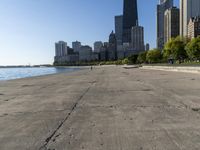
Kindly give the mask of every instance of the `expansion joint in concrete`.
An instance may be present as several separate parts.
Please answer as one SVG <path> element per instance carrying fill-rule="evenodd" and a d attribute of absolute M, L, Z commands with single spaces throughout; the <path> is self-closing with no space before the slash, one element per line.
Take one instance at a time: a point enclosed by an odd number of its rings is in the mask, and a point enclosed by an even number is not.
<path fill-rule="evenodd" d="M 88 92 L 93 84 L 97 82 L 92 82 L 90 87 L 87 88 L 76 101 L 73 106 L 71 110 L 66 116 L 60 123 L 56 129 L 51 133 L 53 134 L 50 134 L 50 136 L 46 138 L 45 143 L 38 149 L 41 150 L 48 150 L 47 147 L 47 146 L 51 140 L 57 132 L 69 118 L 73 112 L 74 112 L 77 107 L 79 103 L 82 99 Z"/>

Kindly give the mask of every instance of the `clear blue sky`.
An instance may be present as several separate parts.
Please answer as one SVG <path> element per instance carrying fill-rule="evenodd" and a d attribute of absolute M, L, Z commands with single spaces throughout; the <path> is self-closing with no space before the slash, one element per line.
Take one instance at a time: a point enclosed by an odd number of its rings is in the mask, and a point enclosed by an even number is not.
<path fill-rule="evenodd" d="M 56 41 L 63 40 L 67 42 L 70 47 L 73 40 L 78 40 L 85 44 L 93 46 L 93 42 L 97 40 L 107 41 L 109 33 L 114 29 L 114 16 L 122 14 L 123 0 L 0 0 L 0 65 L 5 65 L 32 64 L 44 64 L 53 62 L 54 52 L 54 44 Z M 159 0 L 138 0 L 139 22 L 145 29 L 145 42 L 150 43 L 151 47 L 155 47 L 156 43 L 156 5 Z M 175 5 L 178 6 L 178 0 L 175 0 Z"/>

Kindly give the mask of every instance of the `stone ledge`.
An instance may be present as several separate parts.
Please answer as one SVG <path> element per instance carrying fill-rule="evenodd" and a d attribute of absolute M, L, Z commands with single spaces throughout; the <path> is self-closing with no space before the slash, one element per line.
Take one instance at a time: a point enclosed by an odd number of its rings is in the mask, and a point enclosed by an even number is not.
<path fill-rule="evenodd" d="M 170 71 L 179 72 L 194 73 L 200 73 L 200 67 L 184 67 L 170 66 L 142 66 L 141 69 L 148 69 L 155 70 Z"/>

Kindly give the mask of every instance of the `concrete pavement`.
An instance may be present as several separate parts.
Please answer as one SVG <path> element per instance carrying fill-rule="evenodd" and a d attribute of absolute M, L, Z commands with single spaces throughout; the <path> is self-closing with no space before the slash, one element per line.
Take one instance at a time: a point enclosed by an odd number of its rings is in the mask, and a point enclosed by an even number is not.
<path fill-rule="evenodd" d="M 62 74 L 16 80 L 0 83 L 0 150 L 103 150 L 199 150 L 200 144 L 200 76 L 196 74 L 183 73 L 136 69 L 127 69 L 111 66 L 113 67 L 98 67 L 91 71 L 87 70 L 83 70 L 67 74 Z"/>

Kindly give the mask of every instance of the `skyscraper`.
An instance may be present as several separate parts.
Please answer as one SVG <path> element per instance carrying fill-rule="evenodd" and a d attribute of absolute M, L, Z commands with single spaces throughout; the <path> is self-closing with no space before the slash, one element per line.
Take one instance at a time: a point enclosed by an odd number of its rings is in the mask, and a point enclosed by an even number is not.
<path fill-rule="evenodd" d="M 158 4 L 157 7 L 157 48 L 162 49 L 164 46 L 164 15 L 166 10 L 172 7 L 173 7 L 173 0 L 160 0 L 159 6 Z"/>
<path fill-rule="evenodd" d="M 115 32 L 117 41 L 117 45 L 122 45 L 122 41 L 123 27 L 123 15 L 118 15 L 120 16 L 115 16 Z"/>
<path fill-rule="evenodd" d="M 193 17 L 195 18 L 191 18 L 188 25 L 188 38 L 193 39 L 191 38 L 195 38 L 199 36 L 200 36 L 200 17 Z"/>
<path fill-rule="evenodd" d="M 80 51 L 81 43 L 82 42 L 76 41 L 74 42 L 72 42 L 72 48 L 73 48 L 75 52 L 79 52 Z"/>
<path fill-rule="evenodd" d="M 116 37 L 113 31 L 112 31 L 109 37 L 109 41 L 108 52 L 108 59 L 111 60 L 116 60 L 117 58 L 117 42 Z"/>
<path fill-rule="evenodd" d="M 65 63 L 63 62 L 69 61 L 69 57 L 68 57 L 70 53 L 70 49 L 68 48 L 67 43 L 63 41 L 58 41 L 60 42 L 55 43 L 55 52 L 54 63 L 59 63 L 57 64 L 61 63 Z"/>
<path fill-rule="evenodd" d="M 168 8 L 165 12 L 164 23 L 164 41 L 165 43 L 169 41 L 171 38 L 175 38 L 175 37 L 179 36 L 179 10 L 177 7 L 173 7 L 169 9 Z"/>
<path fill-rule="evenodd" d="M 132 27 L 131 33 L 132 39 L 131 37 L 132 41 L 132 44 L 133 50 L 137 51 L 140 52 L 138 51 L 143 51 L 145 50 L 144 45 L 144 28 L 141 26 L 134 26 L 136 27 Z"/>
<path fill-rule="evenodd" d="M 86 45 L 85 46 L 81 46 L 80 48 L 79 55 L 79 60 L 84 62 L 85 61 L 91 61 L 92 52 L 92 48 L 90 46 Z"/>
<path fill-rule="evenodd" d="M 192 17 L 196 17 L 200 16 L 200 0 L 180 0 L 180 35 L 183 36 L 187 36 L 188 30 L 188 24 L 190 20 Z"/>
<path fill-rule="evenodd" d="M 145 51 L 149 51 L 150 50 L 150 46 L 149 43 L 146 43 L 145 47 Z"/>
<path fill-rule="evenodd" d="M 68 54 L 67 47 L 67 43 L 63 41 L 59 41 L 58 43 L 55 43 L 55 56 L 61 57 L 62 56 L 66 56 Z"/>
<path fill-rule="evenodd" d="M 123 35 L 122 42 L 125 43 L 131 43 L 131 31 L 132 27 L 136 26 L 137 24 L 138 26 L 138 15 L 137 4 L 137 0 L 124 0 L 123 17 Z"/>
<path fill-rule="evenodd" d="M 99 53 L 102 47 L 103 47 L 103 43 L 100 41 L 96 41 L 94 44 L 94 52 L 95 52 Z"/>

